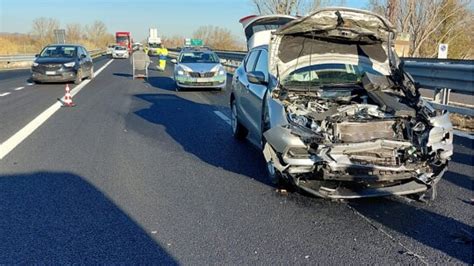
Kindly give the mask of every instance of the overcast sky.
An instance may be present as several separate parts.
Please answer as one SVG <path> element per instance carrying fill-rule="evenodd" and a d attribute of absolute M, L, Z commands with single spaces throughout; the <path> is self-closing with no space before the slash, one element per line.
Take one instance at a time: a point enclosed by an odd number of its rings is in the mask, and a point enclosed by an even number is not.
<path fill-rule="evenodd" d="M 250 4 L 250 0 L 157 0 L 153 1 L 139 0 L 135 1 L 115 0 L 98 1 L 86 0 L 73 1 L 67 0 L 0 0 L 0 32 L 11 32 L 26 33 L 30 31 L 32 20 L 39 17 L 51 17 L 59 20 L 62 27 L 69 23 L 89 24 L 95 20 L 102 20 L 107 26 L 109 32 L 124 31 L 130 31 L 134 39 L 140 41 L 146 38 L 150 27 L 158 27 L 159 34 L 169 36 L 173 35 L 190 36 L 194 30 L 203 25 L 214 25 L 228 28 L 238 37 L 243 39 L 242 29 L 238 21 L 242 17 L 255 13 L 254 7 Z M 367 7 L 367 0 L 346 0 L 346 6 L 362 8 Z"/>

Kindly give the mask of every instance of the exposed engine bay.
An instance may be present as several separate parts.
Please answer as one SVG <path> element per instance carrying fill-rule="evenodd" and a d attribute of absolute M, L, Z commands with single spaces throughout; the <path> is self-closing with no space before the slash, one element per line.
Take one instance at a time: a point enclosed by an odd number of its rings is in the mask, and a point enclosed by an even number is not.
<path fill-rule="evenodd" d="M 411 194 L 424 192 L 437 182 L 445 170 L 452 152 L 452 127 L 447 114 L 442 114 L 429 107 L 414 90 L 410 90 L 387 77 L 365 74 L 360 84 L 342 84 L 331 86 L 295 87 L 283 86 L 273 91 L 271 97 L 283 105 L 289 123 L 279 128 L 273 128 L 264 133 L 268 142 L 274 149 L 264 151 L 267 158 L 273 158 L 272 162 L 277 171 L 303 189 L 323 197 L 346 198 L 354 198 L 362 196 L 371 196 L 370 190 L 375 189 L 383 194 Z"/>

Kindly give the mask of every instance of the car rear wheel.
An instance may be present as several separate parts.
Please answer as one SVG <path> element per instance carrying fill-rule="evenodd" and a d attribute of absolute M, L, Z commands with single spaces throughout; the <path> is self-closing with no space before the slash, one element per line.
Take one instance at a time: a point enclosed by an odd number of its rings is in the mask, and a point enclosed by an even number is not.
<path fill-rule="evenodd" d="M 231 123 L 232 131 L 234 138 L 241 140 L 246 138 L 246 137 L 248 133 L 247 129 L 243 126 L 242 126 L 238 120 L 237 113 L 236 104 L 235 106 L 235 101 L 234 99 L 231 103 Z"/>
<path fill-rule="evenodd" d="M 82 71 L 83 70 L 79 69 L 76 74 L 76 77 L 74 81 L 74 84 L 78 85 L 79 84 L 82 82 Z"/>

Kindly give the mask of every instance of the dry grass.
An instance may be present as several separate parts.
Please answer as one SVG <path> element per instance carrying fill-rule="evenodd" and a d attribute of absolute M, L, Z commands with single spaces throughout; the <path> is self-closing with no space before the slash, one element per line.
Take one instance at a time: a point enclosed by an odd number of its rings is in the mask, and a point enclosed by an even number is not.
<path fill-rule="evenodd" d="M 25 35 L 17 36 L 5 35 L 7 36 L 0 36 L 0 55 L 6 55 L 27 54 L 38 53 L 38 48 L 34 45 L 34 41 L 30 37 Z"/>
<path fill-rule="evenodd" d="M 474 132 L 474 117 L 457 114 L 450 114 L 450 117 L 454 127 L 465 131 Z"/>

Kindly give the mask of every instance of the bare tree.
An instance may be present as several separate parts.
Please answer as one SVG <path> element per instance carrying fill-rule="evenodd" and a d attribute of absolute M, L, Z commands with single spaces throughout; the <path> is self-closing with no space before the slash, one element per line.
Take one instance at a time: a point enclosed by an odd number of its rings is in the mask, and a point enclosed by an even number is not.
<path fill-rule="evenodd" d="M 113 35 L 112 35 L 107 32 L 107 28 L 105 24 L 101 21 L 96 21 L 91 24 L 92 25 L 87 25 L 85 28 L 85 32 L 87 40 L 90 42 L 96 47 L 93 48 L 104 48 L 109 43 L 113 40 Z"/>
<path fill-rule="evenodd" d="M 40 48 L 46 45 L 54 42 L 54 30 L 59 28 L 59 21 L 55 19 L 51 18 L 50 18 L 41 17 L 34 20 L 33 19 L 32 30 L 32 35 L 35 37 L 37 45 Z"/>
<path fill-rule="evenodd" d="M 237 39 L 231 32 L 230 30 L 216 26 L 200 26 L 193 34 L 193 38 L 197 38 L 203 40 L 205 44 L 215 49 L 232 50 L 243 49 L 242 45 Z"/>
<path fill-rule="evenodd" d="M 164 36 L 163 38 L 162 36 L 162 42 L 164 45 L 165 46 L 169 48 L 174 48 L 183 46 L 185 38 L 183 36 L 177 35 L 173 35 L 175 36 L 168 37 Z"/>
<path fill-rule="evenodd" d="M 302 0 L 252 0 L 253 5 L 255 6 L 259 14 L 277 14 L 292 15 L 296 14 L 299 10 Z"/>
<path fill-rule="evenodd" d="M 435 52 L 437 44 L 441 42 L 452 43 L 454 39 L 464 36 L 464 39 L 472 39 L 472 31 L 465 30 L 471 25 L 467 21 L 472 20 L 473 12 L 468 7 L 470 0 L 374 0 L 370 0 L 369 7 L 374 11 L 384 15 L 392 19 L 394 24 L 399 32 L 409 33 L 411 45 L 409 55 L 414 57 L 425 56 L 433 56 Z M 466 52 L 462 55 L 458 55 L 458 57 L 466 57 Z M 468 54 L 470 49 L 464 49 Z M 468 42 L 466 47 L 471 47 Z M 449 27 L 445 26 L 449 24 Z"/>
<path fill-rule="evenodd" d="M 83 38 L 84 33 L 81 25 L 77 23 L 70 23 L 72 24 L 67 24 L 66 29 L 66 38 L 67 42 L 72 43 L 80 43 L 80 42 Z"/>
<path fill-rule="evenodd" d="M 274 14 L 297 15 L 306 14 L 323 7 L 331 5 L 340 6 L 346 6 L 346 0 L 252 0 L 252 4 L 254 5 L 256 9 L 259 14 Z"/>

